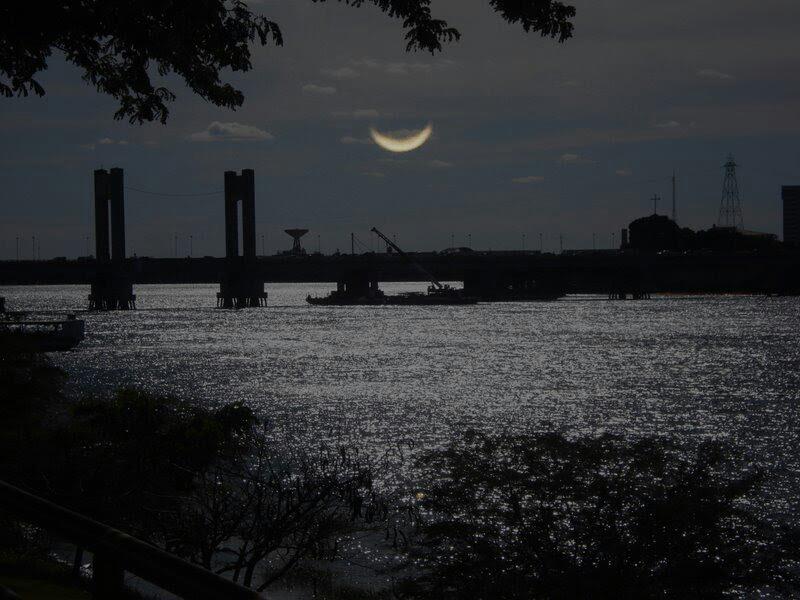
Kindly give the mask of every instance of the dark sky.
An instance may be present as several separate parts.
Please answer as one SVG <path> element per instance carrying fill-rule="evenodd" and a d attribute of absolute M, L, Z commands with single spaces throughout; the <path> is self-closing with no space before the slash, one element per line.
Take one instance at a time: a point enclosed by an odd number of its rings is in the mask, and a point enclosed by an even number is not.
<path fill-rule="evenodd" d="M 576 1 L 575 37 L 563 46 L 505 23 L 481 0 L 433 0 L 433 12 L 461 30 L 464 38 L 435 56 L 405 53 L 402 26 L 369 5 L 357 10 L 334 2 L 319 5 L 299 0 L 264 0 L 251 5 L 282 25 L 285 47 L 254 48 L 254 70 L 230 77 L 246 94 L 245 105 L 235 112 L 214 108 L 188 92 L 177 79 L 168 82 L 178 94 L 168 125 L 135 126 L 112 120 L 116 104 L 82 83 L 79 72 L 56 57 L 41 80 L 48 92 L 45 98 L 0 99 L 0 183 L 3 189 L 0 258 L 14 258 L 16 236 L 22 237 L 23 257 L 29 257 L 33 234 L 41 240 L 41 257 L 84 254 L 91 223 L 92 169 L 121 166 L 129 187 L 165 193 L 210 193 L 222 189 L 223 170 L 255 169 L 259 251 L 263 233 L 268 253 L 291 246 L 284 227 L 310 227 L 306 247 L 328 251 L 348 249 L 351 230 L 369 245 L 371 225 L 396 236 L 401 246 L 419 250 L 466 244 L 469 234 L 474 248 L 519 249 L 525 233 L 528 248 L 538 248 L 541 231 L 545 249 L 555 249 L 562 233 L 565 247 L 575 248 L 610 245 L 611 233 L 653 210 L 652 195 L 662 195 L 659 212 L 669 211 L 672 168 L 677 171 L 678 223 L 702 229 L 717 221 L 725 158 L 731 152 L 739 164 L 745 228 L 778 233 L 780 184 L 800 183 L 800 7 L 796 0 Z M 179 254 L 186 255 L 191 234 L 196 255 L 223 255 L 222 196 L 170 197 L 126 191 L 129 254 L 172 257 L 174 233 L 179 234 Z M 429 120 L 435 136 L 418 151 L 393 155 L 368 142 L 370 125 L 385 131 L 422 128 Z"/>

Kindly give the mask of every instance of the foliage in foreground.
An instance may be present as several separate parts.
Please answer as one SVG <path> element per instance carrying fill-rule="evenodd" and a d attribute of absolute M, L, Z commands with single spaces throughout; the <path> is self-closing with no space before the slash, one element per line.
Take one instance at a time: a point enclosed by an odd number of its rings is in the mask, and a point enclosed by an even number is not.
<path fill-rule="evenodd" d="M 137 390 L 122 389 L 110 397 L 89 398 L 73 405 L 67 419 L 51 430 L 50 447 L 38 470 L 39 481 L 31 482 L 55 501 L 153 542 L 160 513 L 172 507 L 178 498 L 193 491 L 195 473 L 206 469 L 224 456 L 236 456 L 244 450 L 244 439 L 255 423 L 253 412 L 240 404 L 225 405 L 217 409 L 204 409 L 173 398 L 153 396 Z"/>
<path fill-rule="evenodd" d="M 404 597 L 453 599 L 606 598 L 721 598 L 732 592 L 772 590 L 787 596 L 800 593 L 798 532 L 758 519 L 749 500 L 761 480 L 758 474 L 742 474 L 717 443 L 705 445 L 686 455 L 668 444 L 653 439 L 633 442 L 610 436 L 572 441 L 558 434 L 492 436 L 471 432 L 447 449 L 429 454 L 420 462 L 419 532 L 409 551 L 414 573 L 399 588 Z"/>
<path fill-rule="evenodd" d="M 386 508 L 374 487 L 372 462 L 351 446 L 304 451 L 270 440 L 269 433 L 247 407 L 236 403 L 209 410 L 175 398 L 155 396 L 138 390 L 124 389 L 110 395 L 66 403 L 61 397 L 62 374 L 45 360 L 27 358 L 11 363 L 0 363 L 0 381 L 15 382 L 15 399 L 3 401 L 3 410 L 17 418 L 0 422 L 0 441 L 5 441 L 0 461 L 1 478 L 184 557 L 218 573 L 225 574 L 246 585 L 260 589 L 285 578 L 306 560 L 336 559 L 342 541 L 356 531 L 372 528 L 386 516 Z M 46 534 L 33 528 L 19 527 L 12 522 L 0 532 L 0 544 L 21 553 L 27 539 Z M 18 421 L 29 425 L 25 436 L 18 435 Z M 79 548 L 75 557 L 76 566 L 84 558 Z"/>
<path fill-rule="evenodd" d="M 369 459 L 351 447 L 323 448 L 310 452 L 294 451 L 261 439 L 251 449 L 251 459 L 237 464 L 223 464 L 198 475 L 194 492 L 178 507 L 178 511 L 168 520 L 165 538 L 177 541 L 167 548 L 221 574 L 225 573 L 244 585 L 262 591 L 272 584 L 284 579 L 295 569 L 307 561 L 331 561 L 341 557 L 341 547 L 351 536 L 370 530 L 380 529 L 388 513 L 385 502 L 374 486 L 373 465 Z"/>
<path fill-rule="evenodd" d="M 239 0 L 194 0 L 190 2 L 154 2 L 147 0 L 108 1 L 104 0 L 73 0 L 47 4 L 45 8 L 33 4 L 6 2 L 0 4 L 0 96 L 44 95 L 45 90 L 37 78 L 47 67 L 53 52 L 57 51 L 82 71 L 84 80 L 120 103 L 114 118 L 140 123 L 158 120 L 165 123 L 169 112 L 167 104 L 175 100 L 175 93 L 153 80 L 172 74 L 180 76 L 191 91 L 214 105 L 234 109 L 242 105 L 244 98 L 241 91 L 220 79 L 224 70 L 245 72 L 252 69 L 250 43 L 283 45 L 283 36 L 277 23 L 253 12 L 248 4 Z M 368 1 L 390 17 L 402 20 L 406 34 L 407 50 L 439 51 L 444 43 L 459 39 L 459 31 L 431 15 L 430 0 L 338 0 L 356 8 Z M 489 0 L 489 4 L 506 21 L 521 25 L 526 32 L 532 31 L 564 41 L 572 36 L 574 8 L 557 0 Z"/>
<path fill-rule="evenodd" d="M 66 374 L 40 355 L 5 352 L 0 347 L 0 420 L 3 424 L 2 433 L 20 436 L 17 442 L 22 442 L 32 426 L 41 420 L 45 412 L 50 411 L 62 401 L 61 389 L 66 379 Z M 13 443 L 14 439 L 8 439 L 9 443 Z M 9 426 L 13 422 L 17 427 Z"/>

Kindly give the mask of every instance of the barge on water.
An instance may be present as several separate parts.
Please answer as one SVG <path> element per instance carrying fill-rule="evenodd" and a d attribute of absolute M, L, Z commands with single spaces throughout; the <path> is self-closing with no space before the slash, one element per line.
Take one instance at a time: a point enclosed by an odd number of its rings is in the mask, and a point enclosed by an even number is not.
<path fill-rule="evenodd" d="M 0 321 L 0 350 L 8 352 L 17 352 L 34 353 L 70 350 L 79 344 L 85 337 L 85 322 L 76 318 L 75 315 L 68 315 L 66 319 L 58 320 L 28 320 L 24 318 L 24 313 L 9 313 L 7 318 Z"/>
<path fill-rule="evenodd" d="M 409 292 L 392 295 L 388 295 L 380 290 L 374 290 L 365 295 L 356 295 L 337 290 L 332 291 L 329 295 L 322 297 L 307 296 L 307 303 L 314 305 L 339 306 L 360 305 L 461 305 L 477 304 L 477 299 L 463 294 L 461 290 L 446 285 L 441 288 L 429 287 L 427 293 L 419 292 Z"/>
<path fill-rule="evenodd" d="M 373 227 L 371 231 L 380 237 L 387 245 L 387 252 L 390 247 L 407 261 L 421 271 L 431 282 L 426 292 L 410 292 L 393 295 L 387 295 L 377 287 L 377 281 L 370 281 L 366 287 L 356 287 L 356 291 L 340 283 L 338 288 L 325 297 L 313 297 L 309 294 L 306 299 L 309 304 L 334 306 L 357 305 L 461 305 L 475 304 L 478 302 L 477 298 L 465 294 L 463 289 L 457 289 L 441 283 L 379 230 Z"/>

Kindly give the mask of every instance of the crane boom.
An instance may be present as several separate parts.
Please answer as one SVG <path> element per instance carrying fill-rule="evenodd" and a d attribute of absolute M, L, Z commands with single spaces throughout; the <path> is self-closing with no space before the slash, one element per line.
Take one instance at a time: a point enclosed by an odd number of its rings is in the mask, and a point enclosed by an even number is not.
<path fill-rule="evenodd" d="M 427 277 L 432 284 L 438 289 L 441 290 L 446 287 L 438 281 L 435 277 L 420 264 L 412 258 L 384 234 L 375 227 L 370 230 L 379 236 L 390 247 Z"/>

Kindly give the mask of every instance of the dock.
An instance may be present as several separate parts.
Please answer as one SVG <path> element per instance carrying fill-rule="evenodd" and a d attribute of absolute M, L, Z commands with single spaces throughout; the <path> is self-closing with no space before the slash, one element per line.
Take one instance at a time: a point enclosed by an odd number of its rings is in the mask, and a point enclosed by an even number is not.
<path fill-rule="evenodd" d="M 12 318 L 13 314 L 0 321 L 0 345 L 5 351 L 38 353 L 43 352 L 65 351 L 76 347 L 85 337 L 85 322 L 74 315 L 68 315 L 66 319 L 46 320 L 28 320 L 20 313 L 20 318 Z"/>

